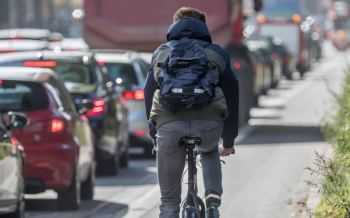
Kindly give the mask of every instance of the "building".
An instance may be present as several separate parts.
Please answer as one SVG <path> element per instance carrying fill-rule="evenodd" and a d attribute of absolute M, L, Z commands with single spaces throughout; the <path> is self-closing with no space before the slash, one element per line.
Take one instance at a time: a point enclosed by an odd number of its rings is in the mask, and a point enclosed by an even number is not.
<path fill-rule="evenodd" d="M 57 31 L 67 36 L 69 36 L 71 32 L 78 32 L 71 30 L 75 28 L 79 28 L 80 22 L 74 19 L 73 18 L 72 14 L 74 10 L 82 8 L 82 0 L 0 0 L 0 28 L 42 28 L 49 29 L 53 31 Z"/>

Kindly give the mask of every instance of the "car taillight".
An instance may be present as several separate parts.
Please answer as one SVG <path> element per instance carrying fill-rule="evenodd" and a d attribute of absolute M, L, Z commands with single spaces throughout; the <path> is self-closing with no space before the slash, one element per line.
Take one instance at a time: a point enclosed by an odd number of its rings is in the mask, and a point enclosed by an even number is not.
<path fill-rule="evenodd" d="M 104 66 L 105 64 L 105 62 L 103 61 L 97 61 L 97 64 L 100 66 Z"/>
<path fill-rule="evenodd" d="M 16 138 L 12 137 L 10 138 L 11 144 L 11 152 L 13 155 L 17 154 L 18 146 L 19 146 L 19 142 Z"/>
<path fill-rule="evenodd" d="M 140 90 L 130 91 L 125 91 L 124 90 L 123 95 L 122 95 L 125 100 L 144 100 L 144 92 L 141 88 Z"/>
<path fill-rule="evenodd" d="M 144 137 L 146 134 L 147 133 L 143 130 L 137 130 L 133 131 L 134 135 L 138 137 Z"/>
<path fill-rule="evenodd" d="M 18 145 L 19 143 L 17 139 L 13 137 L 11 137 L 10 140 L 12 145 Z"/>
<path fill-rule="evenodd" d="M 55 118 L 51 120 L 50 127 L 49 131 L 52 133 L 58 133 L 63 132 L 64 128 L 65 128 L 65 124 L 63 120 Z"/>
<path fill-rule="evenodd" d="M 238 61 L 232 61 L 232 65 L 235 71 L 236 70 L 240 70 L 241 68 L 242 67 L 240 62 Z"/>
<path fill-rule="evenodd" d="M 57 62 L 55 61 L 25 61 L 23 64 L 24 67 L 31 67 L 48 68 L 53 68 L 57 66 Z"/>
<path fill-rule="evenodd" d="M 93 102 L 93 108 L 86 113 L 86 116 L 89 117 L 94 117 L 99 116 L 104 114 L 105 110 L 106 104 L 104 99 L 95 99 Z"/>

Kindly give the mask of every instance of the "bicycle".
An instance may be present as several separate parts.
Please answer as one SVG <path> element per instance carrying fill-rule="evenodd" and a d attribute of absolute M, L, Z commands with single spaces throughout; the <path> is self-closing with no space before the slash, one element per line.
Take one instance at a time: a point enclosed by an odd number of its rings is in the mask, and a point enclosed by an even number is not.
<path fill-rule="evenodd" d="M 181 211 L 182 218 L 205 218 L 205 205 L 202 199 L 198 196 L 197 175 L 196 158 L 199 152 L 195 148 L 201 144 L 201 138 L 197 137 L 191 137 L 187 136 L 181 138 L 179 144 L 185 147 L 188 165 L 188 189 L 186 197 L 181 206 Z"/>

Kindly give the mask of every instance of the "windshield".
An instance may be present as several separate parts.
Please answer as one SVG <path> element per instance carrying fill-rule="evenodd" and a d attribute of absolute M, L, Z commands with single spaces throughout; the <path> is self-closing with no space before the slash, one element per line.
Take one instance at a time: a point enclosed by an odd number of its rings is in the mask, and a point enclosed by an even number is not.
<path fill-rule="evenodd" d="M 46 91 L 42 84 L 33 82 L 23 82 L 15 81 L 1 80 L 0 89 L 0 112 L 13 111 L 17 111 L 28 112 L 32 111 L 41 110 L 48 108 L 48 99 Z"/>
<path fill-rule="evenodd" d="M 77 83 L 86 84 L 94 84 L 96 80 L 96 75 L 90 70 L 89 66 L 81 63 L 58 62 L 57 62 L 53 60 L 54 64 L 54 66 L 48 66 L 44 64 L 48 62 L 52 63 L 52 61 L 51 60 L 45 61 L 30 61 L 22 60 L 20 61 L 12 61 L 6 62 L 8 61 L 1 62 L 0 60 L 0 66 L 22 66 L 26 64 L 26 62 L 31 64 L 35 64 L 33 66 L 29 65 L 25 65 L 28 67 L 37 67 L 50 68 L 54 71 L 56 72 L 60 79 L 64 81 L 65 82 Z M 39 64 L 43 64 L 42 66 Z"/>
<path fill-rule="evenodd" d="M 268 17 L 277 18 L 289 18 L 293 16 L 293 15 L 297 13 L 301 13 L 300 1 L 298 0 L 265 0 L 264 3 L 264 7 L 262 13 Z"/>
<path fill-rule="evenodd" d="M 62 63 L 58 63 L 56 67 L 54 68 L 53 69 L 64 82 L 80 83 L 85 84 L 92 84 L 94 81 L 93 75 L 90 71 L 88 67 L 88 66 L 82 64 L 68 63 L 64 63 L 60 62 Z"/>
<path fill-rule="evenodd" d="M 107 69 L 107 71 L 111 78 L 116 81 L 116 83 L 121 85 L 127 88 L 133 88 L 131 87 L 136 86 L 140 85 L 135 71 L 132 65 L 131 64 L 123 63 L 108 63 L 104 65 Z"/>

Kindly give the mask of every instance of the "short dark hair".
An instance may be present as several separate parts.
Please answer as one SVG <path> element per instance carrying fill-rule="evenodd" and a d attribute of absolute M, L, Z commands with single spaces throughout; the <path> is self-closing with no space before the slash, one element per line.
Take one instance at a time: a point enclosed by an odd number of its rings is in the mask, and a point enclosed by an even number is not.
<path fill-rule="evenodd" d="M 196 18 L 206 23 L 206 14 L 203 12 L 197 9 L 189 7 L 180 7 L 175 13 L 173 17 L 173 22 L 176 22 L 186 17 L 189 17 Z"/>

